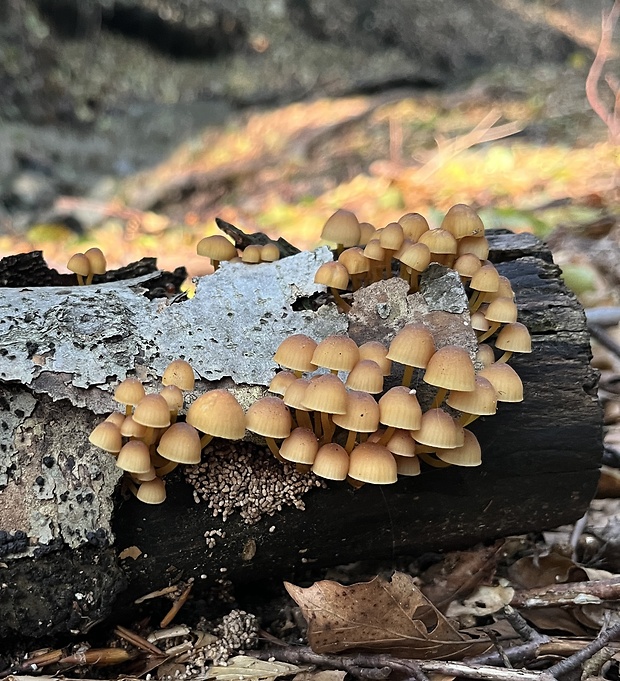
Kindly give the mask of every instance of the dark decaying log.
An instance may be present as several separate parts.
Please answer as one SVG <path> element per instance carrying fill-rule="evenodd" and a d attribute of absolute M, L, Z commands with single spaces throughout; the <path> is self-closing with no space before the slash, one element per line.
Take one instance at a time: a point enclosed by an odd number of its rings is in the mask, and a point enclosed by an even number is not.
<path fill-rule="evenodd" d="M 1 580 L 10 586 L 0 591 L 0 636 L 14 635 L 37 636 L 47 631 L 83 631 L 111 608 L 121 584 L 129 585 L 117 602 L 125 605 L 137 596 L 163 586 L 176 577 L 196 577 L 194 593 L 223 575 L 235 582 L 248 582 L 269 576 L 293 578 L 309 565 L 324 566 L 368 558 L 379 559 L 462 547 L 508 534 L 535 531 L 575 521 L 583 514 L 595 490 L 601 453 L 601 415 L 596 396 L 596 373 L 589 367 L 590 351 L 583 310 L 563 284 L 547 250 L 534 237 L 499 233 L 488 236 L 492 246 L 491 258 L 512 283 L 519 307 L 519 318 L 532 332 L 534 352 L 510 361 L 523 380 L 526 400 L 519 404 L 502 404 L 496 416 L 476 421 L 471 427 L 483 446 L 483 465 L 477 468 L 424 469 L 422 475 L 380 488 L 367 485 L 356 491 L 342 483 L 312 489 L 303 497 L 305 511 L 288 506 L 249 525 L 235 512 L 224 522 L 203 503 L 193 503 L 192 489 L 178 471 L 171 475 L 166 502 L 160 506 L 144 506 L 133 498 L 116 501 L 112 528 L 116 539 L 113 547 L 106 546 L 106 532 L 83 538 L 94 547 L 72 548 L 50 542 L 33 557 L 8 559 Z M 54 403 L 40 394 L 29 408 L 46 410 L 52 420 L 69 411 L 92 423 L 100 419 L 68 402 Z M 50 578 L 56 571 L 82 598 L 58 597 Z M 135 545 L 143 554 L 117 563 L 113 555 Z M 34 602 L 39 603 L 34 616 L 28 612 Z M 207 547 L 205 531 L 215 540 Z M 272 461 L 263 450 L 255 455 Z M 88 404 L 88 391 L 79 400 Z M 15 534 L 3 540 L 16 542 Z"/>

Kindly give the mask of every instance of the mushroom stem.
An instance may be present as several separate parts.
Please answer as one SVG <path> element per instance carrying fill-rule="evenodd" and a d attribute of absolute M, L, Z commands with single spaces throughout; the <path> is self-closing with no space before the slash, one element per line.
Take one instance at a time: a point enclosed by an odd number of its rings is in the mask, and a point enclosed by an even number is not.
<path fill-rule="evenodd" d="M 138 489 L 132 480 L 128 477 L 126 477 L 124 481 L 126 487 L 130 490 L 133 495 L 137 497 Z"/>
<path fill-rule="evenodd" d="M 126 404 L 125 407 L 125 416 L 127 416 L 131 415 L 133 407 L 132 405 L 128 404 Z"/>
<path fill-rule="evenodd" d="M 295 467 L 296 471 L 300 473 L 304 474 L 308 473 L 311 469 L 311 465 L 307 464 L 296 463 Z"/>
<path fill-rule="evenodd" d="M 295 409 L 295 417 L 298 424 L 302 427 L 312 430 L 312 423 L 308 412 L 301 409 Z"/>
<path fill-rule="evenodd" d="M 351 274 L 350 276 L 352 284 L 352 290 L 355 291 L 362 287 L 363 283 L 363 274 Z"/>
<path fill-rule="evenodd" d="M 156 475 L 161 478 L 174 470 L 178 466 L 178 462 L 169 461 L 167 464 L 159 468 L 156 468 Z"/>
<path fill-rule="evenodd" d="M 362 487 L 365 483 L 354 479 L 349 476 L 347 476 L 346 480 L 349 484 L 351 486 L 355 489 L 358 489 Z"/>
<path fill-rule="evenodd" d="M 78 285 L 85 285 L 84 279 L 83 276 L 78 273 L 76 273 L 77 281 L 78 281 Z"/>
<path fill-rule="evenodd" d="M 329 414 L 325 412 L 320 412 L 321 424 L 322 425 L 323 437 L 322 439 L 323 443 L 330 443 L 335 430 L 333 423 L 330 418 Z"/>
<path fill-rule="evenodd" d="M 346 313 L 350 310 L 351 306 L 344 300 L 336 289 L 330 286 L 330 291 L 332 294 L 337 305 L 342 311 Z"/>
<path fill-rule="evenodd" d="M 403 263 L 401 261 L 399 269 L 399 276 L 406 281 L 409 281 L 411 269 Z"/>
<path fill-rule="evenodd" d="M 478 344 L 482 343 L 495 333 L 502 323 L 499 322 L 491 322 L 488 330 L 481 335 L 478 339 Z"/>
<path fill-rule="evenodd" d="M 480 291 L 475 291 L 470 300 L 469 306 L 472 313 L 476 311 L 482 303 L 484 299 L 484 292 Z"/>
<path fill-rule="evenodd" d="M 274 439 L 270 437 L 265 437 L 266 442 L 270 450 L 276 459 L 281 462 L 286 462 L 281 455 L 278 447 Z"/>
<path fill-rule="evenodd" d="M 418 289 L 419 285 L 419 274 L 420 274 L 417 270 L 411 269 L 410 280 L 409 278 L 410 284 L 410 290 L 415 293 Z"/>
<path fill-rule="evenodd" d="M 431 409 L 439 408 L 444 400 L 448 390 L 447 388 L 439 388 L 439 389 L 431 406 Z"/>
<path fill-rule="evenodd" d="M 458 424 L 463 427 L 466 426 L 476 420 L 480 416 L 478 415 L 469 414 L 464 411 L 458 419 Z"/>
<path fill-rule="evenodd" d="M 350 454 L 354 447 L 355 446 L 357 433 L 356 431 L 349 431 L 347 439 L 345 445 L 345 450 Z"/>
<path fill-rule="evenodd" d="M 445 468 L 451 466 L 452 464 L 436 459 L 433 455 L 425 453 L 418 454 L 419 458 L 423 460 L 426 463 L 433 467 L 440 468 Z"/>
<path fill-rule="evenodd" d="M 215 259 L 211 259 L 211 263 L 215 273 L 219 267 L 220 261 Z"/>
<path fill-rule="evenodd" d="M 507 363 L 510 359 L 512 357 L 513 351 L 506 350 L 502 355 L 497 361 L 499 363 Z"/>
<path fill-rule="evenodd" d="M 90 271 L 88 275 L 85 282 L 85 285 L 89 285 L 92 284 L 93 279 L 94 275 L 94 272 Z"/>
<path fill-rule="evenodd" d="M 396 429 L 394 426 L 389 426 L 384 432 L 380 439 L 378 440 L 378 444 L 385 446 L 389 441 L 393 435 Z"/>
<path fill-rule="evenodd" d="M 414 367 L 409 365 L 405 365 L 405 368 L 403 373 L 402 384 L 403 386 L 408 387 L 410 386 L 413 376 Z"/>
<path fill-rule="evenodd" d="M 204 434 L 201 439 L 200 441 L 201 445 L 201 449 L 204 449 L 209 443 L 212 440 L 213 436 L 208 434 Z"/>

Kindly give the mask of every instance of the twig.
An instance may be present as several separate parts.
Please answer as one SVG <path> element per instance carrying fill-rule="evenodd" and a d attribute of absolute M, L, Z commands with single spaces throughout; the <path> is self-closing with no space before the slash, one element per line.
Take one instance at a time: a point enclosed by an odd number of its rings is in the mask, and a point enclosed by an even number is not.
<path fill-rule="evenodd" d="M 119 625 L 113 630 L 116 635 L 137 647 L 156 656 L 165 657 L 166 653 L 139 635 Z"/>
<path fill-rule="evenodd" d="M 175 601 L 170 609 L 161 621 L 159 626 L 163 628 L 167 627 L 178 613 L 182 606 L 184 605 L 188 598 L 193 586 L 193 580 L 187 586 L 181 594 Z"/>
<path fill-rule="evenodd" d="M 553 585 L 530 589 L 516 590 L 510 605 L 521 608 L 537 608 L 560 605 L 574 605 L 599 604 L 604 601 L 615 601 L 620 600 L 620 576 L 611 579 L 588 582 L 576 582 Z"/>

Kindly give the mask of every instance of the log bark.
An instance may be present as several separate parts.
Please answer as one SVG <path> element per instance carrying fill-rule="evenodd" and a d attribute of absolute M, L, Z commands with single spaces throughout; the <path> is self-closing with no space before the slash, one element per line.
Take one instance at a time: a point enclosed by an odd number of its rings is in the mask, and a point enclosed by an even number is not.
<path fill-rule="evenodd" d="M 195 594 L 222 575 L 241 583 L 272 576 L 293 579 L 312 565 L 333 565 L 365 558 L 385 558 L 462 547 L 508 534 L 535 531 L 574 521 L 583 514 L 595 489 L 601 452 L 601 420 L 583 310 L 563 284 L 547 249 L 531 235 L 490 234 L 491 258 L 515 289 L 520 319 L 532 332 L 534 352 L 510 361 L 523 380 L 526 399 L 520 404 L 502 404 L 497 414 L 471 425 L 483 447 L 483 465 L 478 468 L 427 469 L 420 476 L 379 488 L 369 485 L 355 491 L 344 483 L 313 486 L 274 505 L 260 502 L 260 486 L 249 505 L 231 508 L 225 519 L 205 502 L 195 504 L 187 470 L 173 473 L 168 483 L 168 499 L 160 506 L 146 506 L 118 494 L 119 475 L 111 457 L 87 444 L 88 431 L 112 409 L 111 391 L 126 374 L 137 375 L 153 390 L 168 361 L 184 355 L 200 376 L 196 393 L 215 385 L 228 385 L 246 406 L 263 392 L 274 371 L 273 352 L 284 337 L 300 331 L 318 339 L 346 330 L 358 343 L 373 338 L 389 340 L 406 321 L 423 319 L 441 340 L 456 338 L 472 351 L 476 341 L 467 325 L 462 292 L 454 292 L 449 274 L 439 268 L 425 281 L 423 295 L 406 297 L 397 281 L 378 283 L 372 293 L 359 293 L 349 317 L 322 303 L 312 272 L 331 256 L 326 250 L 304 253 L 249 271 L 239 280 L 232 265 L 200 283 L 195 299 L 176 302 L 143 294 L 149 277 L 91 287 L 5 288 L 0 295 L 2 322 L 0 329 L 0 529 L 0 552 L 5 563 L 0 594 L 0 637 L 84 631 L 113 607 L 166 584 L 176 576 L 196 577 Z M 243 443 L 244 467 L 260 469 L 264 479 L 286 486 L 292 477 L 262 447 Z M 228 457 L 229 443 L 215 443 L 210 458 Z M 118 561 L 118 553 L 136 546 L 142 555 Z"/>

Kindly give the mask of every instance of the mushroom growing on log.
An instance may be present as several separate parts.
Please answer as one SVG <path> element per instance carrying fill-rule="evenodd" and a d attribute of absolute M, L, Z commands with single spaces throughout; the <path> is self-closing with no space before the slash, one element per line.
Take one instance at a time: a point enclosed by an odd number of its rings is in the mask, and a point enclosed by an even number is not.
<path fill-rule="evenodd" d="M 316 270 L 333 255 L 325 248 L 245 269 L 243 278 L 235 277 L 236 264 L 226 264 L 199 282 L 195 298 L 173 302 L 144 294 L 152 274 L 114 284 L 108 271 L 105 283 L 76 287 L 4 288 L 0 300 L 3 332 L 0 339 L 0 551 L 6 588 L 0 591 L 0 638 L 84 632 L 113 607 L 166 584 L 173 573 L 208 577 L 195 583 L 194 594 L 224 573 L 235 582 L 258 580 L 268 575 L 290 578 L 309 564 L 326 565 L 380 556 L 453 549 L 509 533 L 534 531 L 577 520 L 584 512 L 595 489 L 601 452 L 601 417 L 583 310 L 561 281 L 547 249 L 534 236 L 490 232 L 490 259 L 513 286 L 521 322 L 531 331 L 533 352 L 509 360 L 523 382 L 525 398 L 521 403 L 502 403 L 495 416 L 478 418 L 470 427 L 482 449 L 482 466 L 430 468 L 380 489 L 367 483 L 361 489 L 299 473 L 276 460 L 266 448 L 247 442 L 213 441 L 203 454 L 203 464 L 175 472 L 166 479 L 167 500 L 159 505 L 144 505 L 137 498 L 121 499 L 115 490 L 121 473 L 111 455 L 89 444 L 87 435 L 114 407 L 112 397 L 116 384 L 127 376 L 137 376 L 152 393 L 169 361 L 183 355 L 199 377 L 188 403 L 209 388 L 228 388 L 245 409 L 263 395 L 277 368 L 272 356 L 284 338 L 301 332 L 318 341 L 330 335 L 347 333 L 359 346 L 373 340 L 386 346 L 406 323 L 426 323 L 443 346 L 455 336 L 475 357 L 476 343 L 464 294 L 452 292 L 459 275 L 437 265 L 422 276 L 419 293 L 408 295 L 408 283 L 395 277 L 355 291 L 351 312 L 340 314 L 333 304 L 296 305 L 298 300 L 315 298 L 322 287 L 313 283 Z M 282 483 L 288 496 L 274 505 L 255 492 L 246 505 L 233 505 L 223 516 L 204 500 L 217 480 L 217 469 L 237 457 L 244 462 L 226 483 L 251 491 L 247 470 L 265 470 Z M 227 536 L 207 549 L 204 533 L 224 528 Z M 135 545 L 143 555 L 118 561 L 119 552 Z M 133 521 L 112 520 L 113 510 L 122 504 Z M 420 400 L 429 405 L 434 393 L 418 382 Z M 385 391 L 401 381 L 393 375 L 385 383 Z M 9 283 L 8 265 L 0 261 L 0 271 Z"/>

